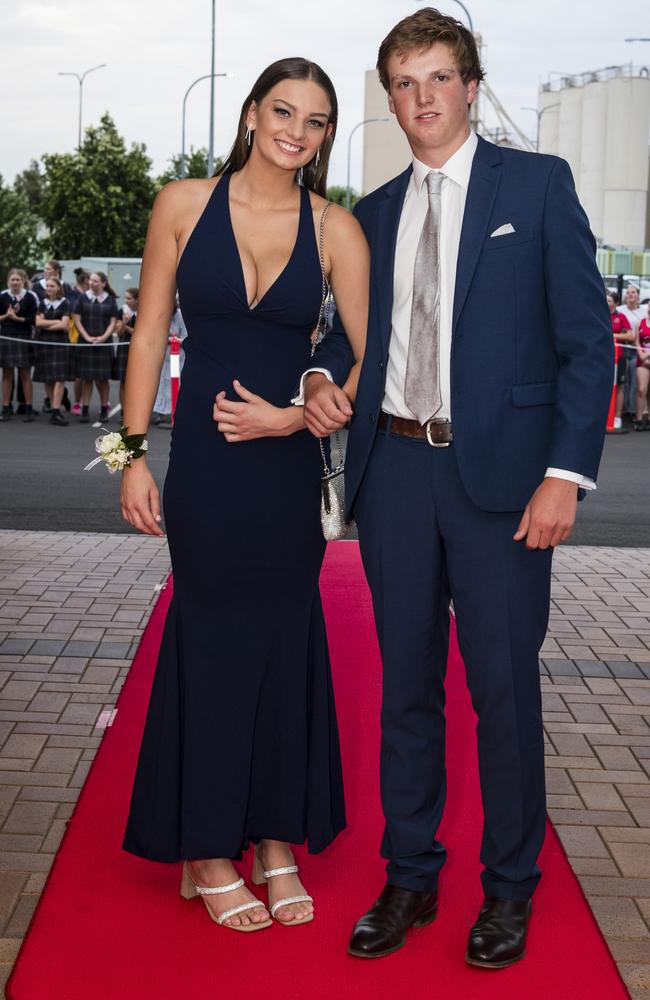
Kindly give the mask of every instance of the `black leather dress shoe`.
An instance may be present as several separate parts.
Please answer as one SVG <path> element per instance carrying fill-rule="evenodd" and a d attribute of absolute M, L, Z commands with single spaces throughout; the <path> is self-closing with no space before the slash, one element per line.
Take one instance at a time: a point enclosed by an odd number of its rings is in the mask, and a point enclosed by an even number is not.
<path fill-rule="evenodd" d="M 498 969 L 508 967 L 524 957 L 526 936 L 531 910 L 531 900 L 524 901 L 487 897 L 484 901 L 476 921 L 470 931 L 466 960 L 468 964 L 485 968 Z"/>
<path fill-rule="evenodd" d="M 377 958 L 386 956 L 400 949 L 405 943 L 408 929 L 412 927 L 422 927 L 434 920 L 437 913 L 438 895 L 436 891 L 423 892 L 406 889 L 395 885 L 387 884 L 378 899 L 369 911 L 360 918 L 355 925 L 348 949 L 349 954 L 363 958 Z"/>

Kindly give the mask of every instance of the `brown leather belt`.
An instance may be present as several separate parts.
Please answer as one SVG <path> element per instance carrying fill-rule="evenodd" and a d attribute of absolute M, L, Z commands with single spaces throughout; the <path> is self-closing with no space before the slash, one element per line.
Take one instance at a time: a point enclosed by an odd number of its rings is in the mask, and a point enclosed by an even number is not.
<path fill-rule="evenodd" d="M 379 418 L 378 427 L 383 430 L 387 430 L 391 433 L 409 438 L 427 441 L 432 447 L 447 447 L 453 442 L 453 434 L 451 422 L 443 418 L 433 418 L 422 426 L 417 420 L 393 416 L 382 411 Z"/>

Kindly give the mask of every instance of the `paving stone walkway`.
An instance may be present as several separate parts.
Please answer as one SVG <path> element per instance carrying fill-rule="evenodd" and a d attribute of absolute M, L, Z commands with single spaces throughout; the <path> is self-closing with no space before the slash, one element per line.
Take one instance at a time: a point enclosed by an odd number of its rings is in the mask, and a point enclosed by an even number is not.
<path fill-rule="evenodd" d="M 160 586 L 170 569 L 167 545 L 151 537 L 132 535 L 0 531 L 0 982 L 4 986 L 62 836 L 105 728 L 110 723 L 113 707 Z"/>
<path fill-rule="evenodd" d="M 0 982 L 4 985 L 93 757 L 113 714 L 113 707 L 160 586 L 170 569 L 166 543 L 135 535 L 0 531 Z M 541 656 L 550 815 L 634 1000 L 650 997 L 650 615 L 650 550 L 563 547 L 556 553 L 550 629 Z"/>

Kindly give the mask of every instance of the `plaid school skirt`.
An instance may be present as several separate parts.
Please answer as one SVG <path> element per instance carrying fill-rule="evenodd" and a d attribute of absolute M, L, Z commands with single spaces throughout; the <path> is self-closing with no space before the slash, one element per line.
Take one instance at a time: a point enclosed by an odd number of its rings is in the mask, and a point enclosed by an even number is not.
<path fill-rule="evenodd" d="M 74 355 L 75 357 L 76 346 L 70 344 L 67 331 L 39 330 L 42 336 L 38 338 L 52 343 L 45 346 L 33 344 L 35 355 L 35 366 L 33 376 L 34 381 L 46 383 L 61 381 L 73 380 L 76 376 Z"/>
<path fill-rule="evenodd" d="M 86 380 L 110 380 L 112 376 L 112 370 L 114 355 L 112 340 L 94 347 L 86 346 L 88 342 L 81 337 L 75 350 L 75 359 L 76 377 Z"/>
<path fill-rule="evenodd" d="M 28 368 L 32 366 L 34 358 L 34 347 L 31 342 L 32 336 L 32 326 L 23 326 L 2 324 L 0 328 L 0 368 Z M 3 340 L 4 336 L 15 338 L 15 340 Z"/>
<path fill-rule="evenodd" d="M 117 350 L 113 362 L 111 378 L 120 382 L 124 382 L 126 374 L 130 342 L 130 338 L 125 340 L 119 339 L 117 346 Z"/>

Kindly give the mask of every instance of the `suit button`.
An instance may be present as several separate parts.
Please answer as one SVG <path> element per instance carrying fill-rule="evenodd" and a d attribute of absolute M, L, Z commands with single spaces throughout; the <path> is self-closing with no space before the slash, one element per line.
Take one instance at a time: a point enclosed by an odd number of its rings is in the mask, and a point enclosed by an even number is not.
<path fill-rule="evenodd" d="M 371 424 L 374 424 L 375 422 L 375 417 L 374 413 L 370 413 L 369 416 L 369 420 Z"/>
<path fill-rule="evenodd" d="M 380 370 L 383 370 L 384 366 L 384 365 L 383 361 L 379 361 L 378 365 Z"/>

